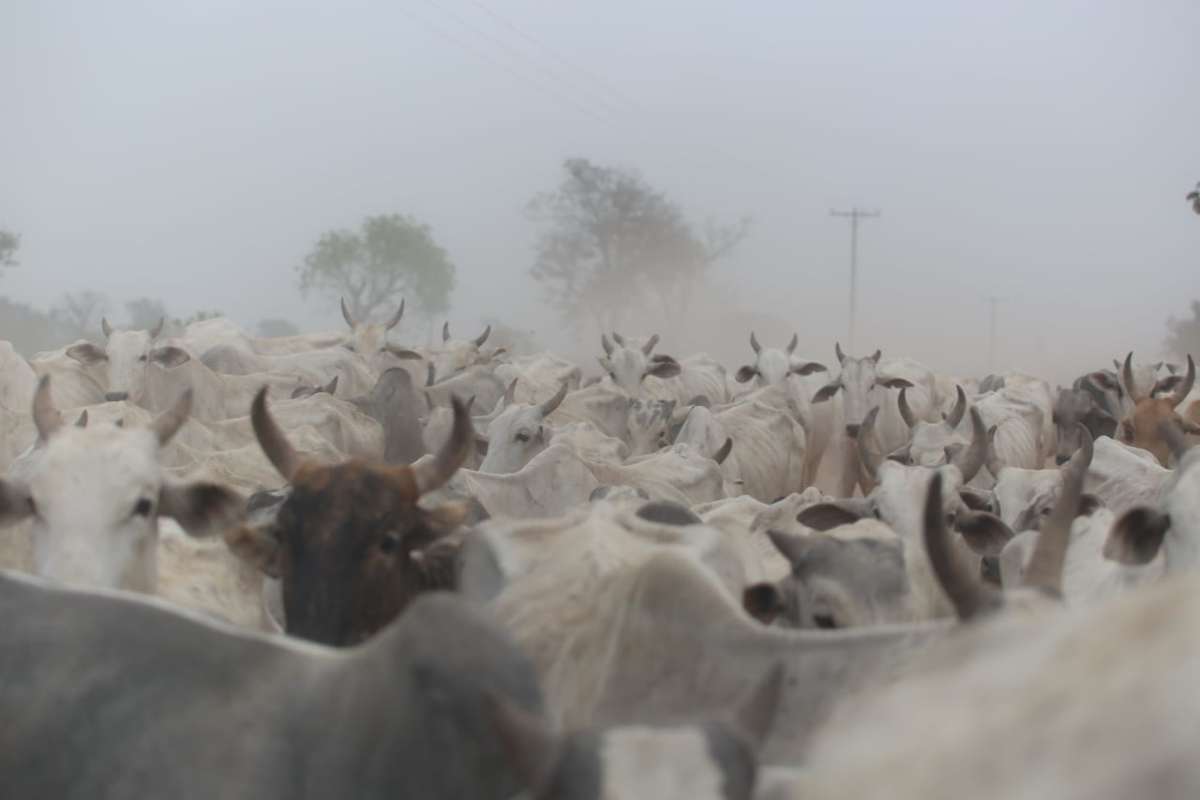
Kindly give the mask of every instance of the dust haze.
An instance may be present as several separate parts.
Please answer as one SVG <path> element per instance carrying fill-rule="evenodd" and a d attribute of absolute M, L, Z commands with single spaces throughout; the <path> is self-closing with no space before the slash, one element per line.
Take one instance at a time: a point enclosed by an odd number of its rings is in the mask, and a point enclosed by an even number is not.
<path fill-rule="evenodd" d="M 525 212 L 531 197 L 558 186 L 567 157 L 630 169 L 682 207 L 691 221 L 752 219 L 747 238 L 709 269 L 684 323 L 665 331 L 653 313 L 630 320 L 630 334 L 660 332 L 666 353 L 709 352 L 732 368 L 747 360 L 749 330 L 778 347 L 797 332 L 804 356 L 831 361 L 834 341 L 847 339 L 849 224 L 830 210 L 879 209 L 860 229 L 858 351 L 911 356 L 942 372 L 976 375 L 988 371 L 988 297 L 998 297 L 996 369 L 1020 369 L 1060 382 L 1128 351 L 1160 355 L 1168 319 L 1199 296 L 1200 220 L 1182 199 L 1200 177 L 1199 3 L 901 3 L 547 3 L 524 0 L 413 0 L 399 4 L 232 2 L 189 4 L 15 2 L 0 8 L 0 84 L 5 106 L 0 132 L 0 227 L 21 234 L 19 265 L 0 274 L 0 296 L 48 309 L 67 291 L 103 291 L 117 311 L 128 298 L 159 297 L 176 316 L 216 308 L 251 330 L 261 318 L 287 318 L 306 330 L 343 328 L 336 304 L 296 290 L 296 267 L 325 230 L 356 227 L 369 214 L 409 213 L 429 226 L 458 269 L 449 318 L 456 332 L 473 335 L 490 317 L 535 333 L 541 344 L 594 366 L 595 330 L 574 339 L 530 275 L 538 229 Z M 424 341 L 427 326 L 406 320 L 398 338 Z"/>

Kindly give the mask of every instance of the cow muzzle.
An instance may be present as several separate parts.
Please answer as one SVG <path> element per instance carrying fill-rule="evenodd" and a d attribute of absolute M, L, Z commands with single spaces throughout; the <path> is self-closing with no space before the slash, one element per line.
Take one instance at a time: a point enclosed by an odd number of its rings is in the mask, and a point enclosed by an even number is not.
<path fill-rule="evenodd" d="M 109 402 L 118 402 L 128 400 L 129 394 L 128 392 L 110 392 L 105 394 L 105 400 Z"/>

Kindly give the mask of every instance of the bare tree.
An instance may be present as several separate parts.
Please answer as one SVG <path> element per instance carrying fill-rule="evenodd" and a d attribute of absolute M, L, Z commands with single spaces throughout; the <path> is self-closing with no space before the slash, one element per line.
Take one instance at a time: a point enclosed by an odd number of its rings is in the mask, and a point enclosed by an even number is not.
<path fill-rule="evenodd" d="M 84 290 L 77 292 L 68 292 L 63 295 L 58 305 L 51 310 L 51 315 L 62 327 L 65 334 L 69 337 L 75 339 L 83 338 L 92 339 L 98 338 L 102 316 L 108 311 L 108 298 L 101 293 L 91 290 Z"/>

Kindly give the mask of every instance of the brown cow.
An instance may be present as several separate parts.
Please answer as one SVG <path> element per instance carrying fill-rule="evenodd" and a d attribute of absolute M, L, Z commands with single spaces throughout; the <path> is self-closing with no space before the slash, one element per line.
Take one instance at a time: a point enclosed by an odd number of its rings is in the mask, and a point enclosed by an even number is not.
<path fill-rule="evenodd" d="M 1135 382 L 1132 365 L 1132 351 L 1125 358 L 1122 376 L 1125 388 L 1135 405 L 1120 423 L 1118 435 L 1122 442 L 1151 452 L 1165 468 L 1169 466 L 1170 447 L 1159 431 L 1164 422 L 1173 421 L 1189 434 L 1200 434 L 1200 426 L 1181 417 L 1176 409 L 1192 389 L 1195 379 L 1195 365 L 1192 357 L 1188 354 L 1186 375 L 1171 393 L 1157 397 L 1150 393 L 1140 392 Z"/>
<path fill-rule="evenodd" d="M 475 445 L 469 410 L 458 398 L 453 399 L 454 422 L 450 438 L 435 457 L 415 466 L 393 466 L 353 459 L 332 466 L 307 460 L 294 450 L 267 410 L 264 387 L 254 399 L 251 415 L 254 432 L 263 451 L 292 489 L 274 519 L 256 526 L 246 525 L 226 533 L 228 547 L 268 575 L 280 579 L 287 633 L 331 645 L 349 645 L 362 641 L 391 621 L 422 591 L 452 587 L 456 549 L 444 547 L 443 537 L 457 527 L 465 512 L 453 504 L 431 511 L 418 506 L 419 498 L 445 484 Z"/>

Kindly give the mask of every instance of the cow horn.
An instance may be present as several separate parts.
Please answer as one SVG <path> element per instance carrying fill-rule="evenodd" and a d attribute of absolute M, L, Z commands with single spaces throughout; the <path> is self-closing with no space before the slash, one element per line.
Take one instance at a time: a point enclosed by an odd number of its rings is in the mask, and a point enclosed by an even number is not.
<path fill-rule="evenodd" d="M 560 405 L 567 394 L 568 386 L 565 381 L 561 383 L 557 393 L 540 405 L 540 412 L 543 419 L 551 415 Z"/>
<path fill-rule="evenodd" d="M 436 374 L 436 367 L 433 361 L 429 361 L 427 364 L 426 387 L 433 386 L 435 382 Z"/>
<path fill-rule="evenodd" d="M 162 332 L 165 322 L 165 317 L 160 317 L 159 321 L 153 328 L 149 330 L 149 335 L 152 340 L 157 338 Z"/>
<path fill-rule="evenodd" d="M 451 435 L 436 455 L 433 460 L 413 467 L 413 471 L 417 486 L 418 494 L 422 495 L 441 487 L 449 480 L 467 458 L 474 447 L 475 436 L 470 415 L 464 403 L 456 396 L 451 395 L 451 403 L 454 417 Z"/>
<path fill-rule="evenodd" d="M 1182 384 L 1178 388 L 1172 399 L 1172 406 L 1177 407 L 1187 396 L 1192 391 L 1195 381 L 1195 365 L 1190 353 L 1187 357 L 1188 366 L 1186 374 Z"/>
<path fill-rule="evenodd" d="M 903 420 L 909 429 L 915 428 L 917 421 L 907 401 L 906 394 L 906 388 L 901 388 L 898 398 L 898 404 L 899 412 Z"/>
<path fill-rule="evenodd" d="M 614 350 L 613 344 L 609 340 L 606 334 L 602 333 L 601 336 L 601 344 L 607 356 L 611 356 Z"/>
<path fill-rule="evenodd" d="M 1166 442 L 1176 460 L 1177 468 L 1190 448 L 1190 446 L 1178 424 L 1169 419 L 1162 421 L 1159 425 L 1159 433 Z"/>
<path fill-rule="evenodd" d="M 949 415 L 945 416 L 945 421 L 949 424 L 952 429 L 956 429 L 961 423 L 967 407 L 967 399 L 964 391 L 961 385 L 956 385 L 956 403 Z"/>
<path fill-rule="evenodd" d="M 446 320 L 443 325 L 442 333 L 442 337 L 443 343 L 449 341 L 450 337 L 449 323 Z"/>
<path fill-rule="evenodd" d="M 43 375 L 39 380 L 33 400 L 32 413 L 39 440 L 45 442 L 62 426 L 62 415 L 54 405 L 50 392 L 50 375 Z"/>
<path fill-rule="evenodd" d="M 753 751 L 760 752 L 770 732 L 780 704 L 784 680 L 785 671 L 782 663 L 775 663 L 741 702 L 733 717 L 734 728 L 746 738 Z"/>
<path fill-rule="evenodd" d="M 752 331 L 750 335 L 750 345 L 753 351 L 757 356 L 761 351 L 761 347 L 756 337 L 755 332 Z"/>
<path fill-rule="evenodd" d="M 335 394 L 339 381 L 340 375 L 336 375 L 323 387 L 323 391 L 331 395 Z"/>
<path fill-rule="evenodd" d="M 1122 368 L 1122 380 L 1124 381 L 1126 390 L 1131 398 L 1135 403 L 1142 399 L 1137 390 L 1133 372 L 1132 363 L 1133 352 L 1129 351 Z"/>
<path fill-rule="evenodd" d="M 875 406 L 868 413 L 861 424 L 857 438 L 857 447 L 860 460 L 863 466 L 867 468 L 869 475 L 874 479 L 883 460 L 879 453 L 874 452 L 868 442 L 872 436 L 876 418 L 879 412 L 879 407 Z"/>
<path fill-rule="evenodd" d="M 1080 423 L 1083 445 L 1072 457 L 1063 471 L 1064 484 L 1062 492 L 1050 516 L 1041 524 L 1034 548 L 1023 578 L 1022 585 L 1044 589 L 1061 594 L 1063 569 L 1070 538 L 1070 529 L 1077 512 L 1085 478 L 1093 456 L 1093 444 L 1090 432 Z"/>
<path fill-rule="evenodd" d="M 352 329 L 356 328 L 356 324 L 345 302 L 344 297 L 340 298 L 340 306 L 343 317 L 347 324 Z"/>
<path fill-rule="evenodd" d="M 993 478 L 998 480 L 999 474 L 1003 467 L 995 448 L 995 438 L 998 430 L 998 426 L 994 425 L 990 427 L 987 433 L 986 465 Z"/>
<path fill-rule="evenodd" d="M 513 771 L 525 788 L 536 797 L 550 779 L 559 757 L 560 745 L 558 737 L 544 720 L 520 707 L 506 698 L 490 691 L 486 698 L 487 710 L 501 747 Z"/>
<path fill-rule="evenodd" d="M 929 562 L 940 585 L 953 606 L 960 620 L 970 620 L 983 612 L 998 608 L 1002 600 L 1000 594 L 975 579 L 969 570 L 965 569 L 952 545 L 946 523 L 942 500 L 942 475 L 936 471 L 930 478 L 924 510 L 924 540 Z"/>
<path fill-rule="evenodd" d="M 987 454 L 987 432 L 980 414 L 977 408 L 972 407 L 970 413 L 972 424 L 972 440 L 969 446 L 959 459 L 954 462 L 961 472 L 964 484 L 969 483 L 984 465 Z"/>
<path fill-rule="evenodd" d="M 877 365 L 881 358 L 882 353 L 881 349 L 877 349 L 869 358 Z"/>
<path fill-rule="evenodd" d="M 75 426 L 81 428 L 86 428 L 88 424 L 89 419 L 88 410 L 85 408 L 75 422 Z"/>
<path fill-rule="evenodd" d="M 400 305 L 396 313 L 389 321 L 386 325 L 386 329 L 389 330 L 393 329 L 397 325 L 398 325 L 402 318 L 405 310 L 405 304 L 406 300 L 402 298 Z"/>
<path fill-rule="evenodd" d="M 840 342 L 835 342 L 835 354 L 840 364 L 844 364 L 846 357 L 841 348 L 840 347 Z"/>
<path fill-rule="evenodd" d="M 727 437 L 720 449 L 713 455 L 713 459 L 718 465 L 722 465 L 729 455 L 732 449 L 733 441 L 731 437 Z"/>
<path fill-rule="evenodd" d="M 103 333 L 106 339 L 110 338 L 113 332 L 112 328 L 105 317 L 102 317 L 101 325 Z"/>
<path fill-rule="evenodd" d="M 516 377 L 510 382 L 506 388 L 502 398 L 503 407 L 506 407 L 514 403 L 515 399 L 515 388 L 520 377 Z"/>
<path fill-rule="evenodd" d="M 477 347 L 481 347 L 486 341 L 490 335 L 492 329 L 490 323 L 481 334 L 481 335 L 474 339 L 473 342 Z"/>
<path fill-rule="evenodd" d="M 263 386 L 256 395 L 251 407 L 251 419 L 254 432 L 261 449 L 278 473 L 290 484 L 301 464 L 301 459 L 271 415 L 266 404 L 267 387 Z"/>
<path fill-rule="evenodd" d="M 643 345 L 642 350 L 643 354 L 648 357 L 652 352 L 660 340 L 660 336 L 656 333 L 651 336 L 647 342 Z"/>
<path fill-rule="evenodd" d="M 787 355 L 792 355 L 798 347 L 798 334 L 794 333 L 786 349 Z"/>
<path fill-rule="evenodd" d="M 157 437 L 160 446 L 165 446 L 174 436 L 186 421 L 190 414 L 193 402 L 193 391 L 190 386 L 180 396 L 172 407 L 158 416 L 153 422 L 151 426 Z"/>

